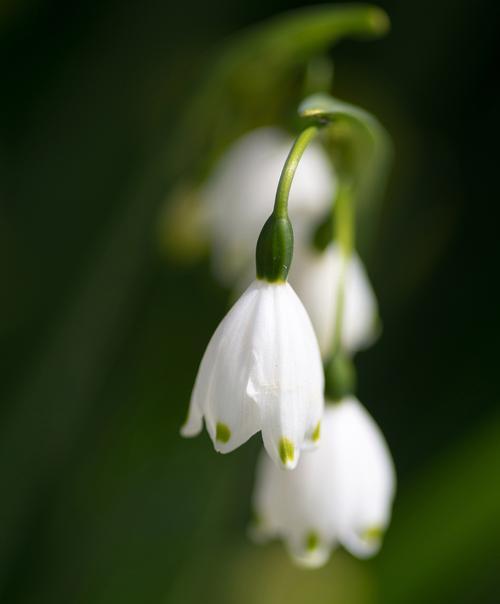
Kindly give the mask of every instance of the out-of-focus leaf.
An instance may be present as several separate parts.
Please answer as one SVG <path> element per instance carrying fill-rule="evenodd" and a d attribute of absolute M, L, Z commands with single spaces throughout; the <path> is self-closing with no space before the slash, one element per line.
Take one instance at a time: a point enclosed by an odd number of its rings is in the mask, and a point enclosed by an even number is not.
<path fill-rule="evenodd" d="M 455 601 L 492 555 L 500 555 L 500 525 L 498 518 L 500 507 L 500 483 L 498 479 L 500 464 L 500 416 L 497 414 L 475 430 L 469 439 L 461 442 L 439 461 L 434 461 L 433 465 L 402 492 L 395 505 L 395 515 L 380 557 L 375 562 L 381 583 L 380 603 L 393 604 L 404 602 L 409 604 L 425 602 L 429 604 Z"/>
<path fill-rule="evenodd" d="M 388 18 L 382 10 L 370 5 L 337 6 L 325 5 L 293 11 L 252 28 L 234 37 L 207 67 L 205 79 L 188 105 L 176 135 L 177 145 L 177 169 L 190 169 L 201 164 L 202 171 L 208 165 L 207 161 L 230 141 L 246 130 L 268 123 L 283 122 L 298 104 L 302 91 L 302 77 L 311 58 L 323 52 L 344 37 L 372 38 L 385 34 L 389 25 Z"/>
<path fill-rule="evenodd" d="M 374 577 L 368 568 L 341 550 L 334 552 L 328 564 L 321 568 L 312 570 L 297 567 L 290 559 L 281 543 L 263 546 L 228 543 L 218 550 L 204 551 L 202 556 L 195 554 L 191 565 L 181 571 L 165 602 L 173 603 L 182 601 L 197 602 L 201 600 L 223 604 L 255 604 L 272 604 L 284 602 L 288 604 L 301 604 L 305 602 L 363 604 L 374 604 Z M 221 589 L 221 576 L 223 585 Z"/>
<path fill-rule="evenodd" d="M 67 462 L 67 457 L 85 422 L 89 407 L 102 386 L 108 369 L 124 335 L 123 331 L 140 293 L 138 274 L 143 259 L 145 243 L 156 207 L 154 195 L 150 195 L 149 203 L 143 203 L 143 197 L 132 200 L 106 234 L 103 250 L 75 290 L 66 315 L 62 317 L 34 367 L 27 370 L 22 384 L 10 400 L 5 401 L 7 411 L 0 429 L 0 471 L 5 485 L 0 502 L 0 595 L 5 577 L 9 570 L 9 557 L 16 555 L 16 547 L 26 539 L 33 515 L 36 511 L 36 500 L 41 499 Z"/>
<path fill-rule="evenodd" d="M 295 111 L 303 97 L 304 91 L 310 87 L 310 69 L 312 59 L 317 58 L 336 42 L 345 37 L 373 38 L 383 35 L 389 27 L 388 17 L 381 9 L 368 5 L 337 6 L 325 5 L 297 10 L 274 18 L 234 37 L 206 67 L 206 76 L 194 95 L 179 123 L 179 128 L 173 137 L 175 151 L 170 168 L 184 181 L 183 188 L 190 191 L 204 177 L 221 151 L 233 140 L 248 130 L 268 124 L 292 124 L 296 118 Z M 192 246 L 189 240 L 181 239 L 180 221 L 170 221 L 169 227 L 159 234 L 162 247 L 170 251 L 177 260 L 187 258 L 191 260 L 204 246 Z M 169 204 L 178 203 L 181 208 L 190 202 L 178 197 L 168 199 Z M 204 234 L 201 229 L 195 234 L 198 241 L 203 240 Z"/>

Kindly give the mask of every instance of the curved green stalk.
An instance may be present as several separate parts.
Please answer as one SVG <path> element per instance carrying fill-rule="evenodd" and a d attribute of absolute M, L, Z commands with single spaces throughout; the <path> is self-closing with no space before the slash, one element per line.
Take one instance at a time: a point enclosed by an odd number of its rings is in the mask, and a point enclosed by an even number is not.
<path fill-rule="evenodd" d="M 377 6 L 356 3 L 347 5 L 325 4 L 297 9 L 277 16 L 237 33 L 214 53 L 207 49 L 206 63 L 200 67 L 200 82 L 189 99 L 179 97 L 177 105 L 182 111 L 175 129 L 169 137 L 171 151 L 167 161 L 169 171 L 190 195 L 194 195 L 228 145 L 247 132 L 267 124 L 283 125 L 283 117 L 289 115 L 290 108 L 300 102 L 296 76 L 302 77 L 309 62 L 322 55 L 343 39 L 370 40 L 379 38 L 389 30 L 390 24 L 387 14 Z M 174 253 L 178 251 L 177 260 L 185 254 L 187 259 L 201 256 L 208 247 L 206 231 L 196 224 L 196 245 L 177 228 L 184 213 L 180 212 L 167 236 L 175 233 Z M 177 195 L 172 201 L 178 205 L 184 201 L 184 197 Z M 198 245 L 202 239 L 206 245 Z"/>
<path fill-rule="evenodd" d="M 390 138 L 385 129 L 377 119 L 367 111 L 336 99 L 326 94 L 322 93 L 309 96 L 299 107 L 299 116 L 310 123 L 327 123 L 333 125 L 328 130 L 332 153 L 339 155 L 336 159 L 336 169 L 339 177 L 351 183 L 357 211 L 356 217 L 357 229 L 360 234 L 359 245 L 362 255 L 367 255 L 377 226 L 378 204 L 384 190 L 392 153 L 392 146 Z"/>
<path fill-rule="evenodd" d="M 293 229 L 288 216 L 288 200 L 293 179 L 303 153 L 318 131 L 319 127 L 314 125 L 303 130 L 296 139 L 285 162 L 278 185 L 273 212 L 264 225 L 258 239 L 256 250 L 256 270 L 258 278 L 273 283 L 286 281 L 293 256 Z"/>
<path fill-rule="evenodd" d="M 343 349 L 342 340 L 342 330 L 344 318 L 345 302 L 345 283 L 348 266 L 354 247 L 354 206 L 351 185 L 348 183 L 340 182 L 333 209 L 334 221 L 334 230 L 332 237 L 337 243 L 340 253 L 340 263 L 339 276 L 336 295 L 337 295 L 332 350 L 330 358 L 325 367 L 325 394 L 328 401 L 336 403 L 355 391 L 356 377 L 355 369 L 352 361 Z"/>
<path fill-rule="evenodd" d="M 333 347 L 332 352 L 333 356 L 342 352 L 342 329 L 344 313 L 345 299 L 345 278 L 349 261 L 353 251 L 354 245 L 354 206 L 350 186 L 346 184 L 340 184 L 334 207 L 334 239 L 337 243 L 339 247 L 341 264 L 340 268 L 338 285 Z"/>
<path fill-rule="evenodd" d="M 385 182 L 391 151 L 391 143 L 386 131 L 374 116 L 364 110 L 322 93 L 310 96 L 299 106 L 299 116 L 310 123 L 331 125 L 327 130 L 331 153 L 336 156 L 335 167 L 341 184 L 333 210 L 335 227 L 331 237 L 338 241 L 341 260 L 338 288 L 332 353 L 325 369 L 326 396 L 335 402 L 354 391 L 355 373 L 352 361 L 342 348 L 342 330 L 345 302 L 345 282 L 348 263 L 354 248 L 354 233 L 359 230 L 364 237 L 362 244 L 365 252 L 371 239 L 365 235 L 375 232 L 377 202 Z M 321 224 L 321 237 L 317 238 L 320 245 L 324 245 L 323 228 Z M 354 209 L 356 204 L 356 222 Z"/>
<path fill-rule="evenodd" d="M 308 127 L 301 132 L 296 139 L 289 153 L 281 174 L 277 190 L 274 207 L 274 213 L 277 218 L 285 218 L 288 214 L 288 201 L 290 190 L 294 176 L 301 158 L 305 150 L 319 130 L 318 125 L 313 125 Z"/>
<path fill-rule="evenodd" d="M 352 121 L 364 129 L 373 142 L 378 142 L 378 139 L 386 137 L 385 131 L 376 118 L 371 114 L 363 109 L 337 99 L 325 93 L 320 93 L 312 95 L 304 100 L 299 107 L 298 112 L 300 117 L 307 119 L 325 121 L 332 123 L 342 118 Z"/>
<path fill-rule="evenodd" d="M 376 39 L 384 35 L 390 28 L 389 18 L 381 8 L 367 4 L 346 5 L 324 4 L 294 10 L 271 18 L 235 35 L 216 53 L 208 56 L 204 78 L 187 107 L 172 138 L 175 142 L 175 173 L 193 172 L 193 162 L 198 158 L 206 158 L 198 168 L 203 175 L 219 152 L 231 141 L 250 129 L 260 126 L 264 123 L 276 123 L 290 106 L 290 90 L 296 80 L 297 72 L 313 58 L 323 53 L 345 37 L 365 40 Z"/>

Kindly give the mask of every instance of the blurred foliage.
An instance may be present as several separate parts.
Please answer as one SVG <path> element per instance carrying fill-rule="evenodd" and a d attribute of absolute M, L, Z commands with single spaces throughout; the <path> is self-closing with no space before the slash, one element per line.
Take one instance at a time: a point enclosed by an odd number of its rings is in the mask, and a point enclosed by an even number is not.
<path fill-rule="evenodd" d="M 324 5 L 297 11 L 281 16 L 236 37 L 215 59 L 213 64 L 207 67 L 207 74 L 188 108 L 186 118 L 182 120 L 178 133 L 178 138 L 181 150 L 176 153 L 181 162 L 185 154 L 188 168 L 191 172 L 196 159 L 210 154 L 211 149 L 215 155 L 238 136 L 251 129 L 264 125 L 289 123 L 304 92 L 305 79 L 310 60 L 325 51 L 341 38 L 355 36 L 368 38 L 383 35 L 387 31 L 389 23 L 385 13 L 377 8 L 366 5 L 346 5 L 338 7 Z"/>
<path fill-rule="evenodd" d="M 335 48 L 335 96 L 367 108 L 386 126 L 395 142 L 395 166 L 373 254 L 367 259 L 380 301 L 385 335 L 373 350 L 358 357 L 360 396 L 386 433 L 398 467 L 400 483 L 393 522 L 379 558 L 362 563 L 339 551 L 325 569 L 311 574 L 293 567 L 279 545 L 259 549 L 245 540 L 257 438 L 228 457 L 214 454 L 206 435 L 186 443 L 178 437 L 196 367 L 211 332 L 224 312 L 227 295 L 212 282 L 206 263 L 184 270 L 159 257 L 154 238 L 163 201 L 177 180 L 199 181 L 226 143 L 247 128 L 276 120 L 286 123 L 303 94 L 308 59 L 347 33 L 327 5 L 277 20 L 276 13 L 295 6 L 285 1 L 182 5 L 157 1 L 141 4 L 108 0 L 99 2 L 11 2 L 0 10 L 0 249 L 2 366 L 0 424 L 0 468 L 4 486 L 0 503 L 0 601 L 5 602 L 93 602 L 288 601 L 497 603 L 500 589 L 496 564 L 500 554 L 498 473 L 500 444 L 496 368 L 499 300 L 495 280 L 498 255 L 491 197 L 495 189 L 496 110 L 493 6 L 485 1 L 382 3 L 394 23 L 390 37 L 377 43 L 345 42 Z M 271 17 L 266 26 L 241 35 L 237 29 Z"/>
<path fill-rule="evenodd" d="M 469 437 L 447 451 L 429 467 L 420 473 L 402 495 L 396 508 L 391 531 L 381 556 L 375 561 L 381 585 L 381 601 L 386 603 L 406 601 L 411 593 L 412 602 L 454 602 L 458 582 L 463 588 L 489 576 L 494 566 L 487 560 L 491 554 L 496 558 L 500 541 L 500 528 L 497 517 L 500 506 L 500 483 L 492 478 L 492 471 L 500 466 L 500 416 L 497 412 L 477 427 Z M 479 585 L 475 585 L 469 596 L 482 602 Z M 477 553 L 483 552 L 484 558 Z"/>

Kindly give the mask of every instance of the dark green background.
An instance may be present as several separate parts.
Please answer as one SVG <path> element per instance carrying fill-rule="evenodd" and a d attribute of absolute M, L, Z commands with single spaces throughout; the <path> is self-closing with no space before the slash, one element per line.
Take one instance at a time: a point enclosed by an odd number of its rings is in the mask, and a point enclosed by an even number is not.
<path fill-rule="evenodd" d="M 376 347 L 358 356 L 359 395 L 384 430 L 394 455 L 400 481 L 393 521 L 380 556 L 366 563 L 339 552 L 322 571 L 306 572 L 291 566 L 280 545 L 258 548 L 245 538 L 257 438 L 229 456 L 216 456 L 206 434 L 189 442 L 178 437 L 198 362 L 213 329 L 226 309 L 228 295 L 213 282 L 206 262 L 180 267 L 159 252 L 159 212 L 175 180 L 166 164 L 175 156 L 172 134 L 218 47 L 243 27 L 299 5 L 292 2 L 158 2 L 3 0 L 0 6 L 0 333 L 2 339 L 0 433 L 0 601 L 8 603 L 299 602 L 497 604 L 500 600 L 498 561 L 500 557 L 500 430 L 498 360 L 499 315 L 497 234 L 498 168 L 498 9 L 493 1 L 381 2 L 393 21 L 391 34 L 377 42 L 346 41 L 335 47 L 335 95 L 373 111 L 395 140 L 395 161 L 376 248 L 366 260 L 380 301 L 384 332 Z"/>

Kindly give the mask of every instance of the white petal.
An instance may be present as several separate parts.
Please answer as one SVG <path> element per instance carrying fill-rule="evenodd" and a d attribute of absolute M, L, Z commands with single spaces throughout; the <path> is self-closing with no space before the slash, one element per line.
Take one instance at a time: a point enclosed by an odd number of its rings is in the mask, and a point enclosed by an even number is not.
<path fill-rule="evenodd" d="M 316 567 L 323 565 L 328 559 L 331 551 L 336 544 L 334 527 L 330 523 L 331 515 L 328 508 L 323 505 L 328 503 L 322 496 L 321 484 L 323 476 L 318 471 L 319 466 L 314 459 L 320 452 L 321 448 L 315 453 L 306 452 L 301 457 L 298 467 L 292 472 L 282 472 L 265 453 L 262 454 L 258 465 L 253 504 L 258 520 L 257 531 L 252 531 L 252 536 L 259 541 L 277 537 L 283 540 L 293 560 L 301 566 Z"/>
<path fill-rule="evenodd" d="M 201 432 L 203 425 L 203 420 L 202 422 L 203 415 L 196 404 L 192 400 L 190 403 L 188 414 L 186 421 L 181 428 L 180 432 L 183 437 L 192 437 L 197 435 Z"/>
<path fill-rule="evenodd" d="M 230 310 L 213 335 L 202 360 L 193 391 L 188 422 L 181 433 L 188 436 L 200 430 L 202 415 L 215 447 L 219 452 L 226 453 L 241 445 L 258 431 L 262 429 L 264 442 L 270 454 L 277 463 L 293 469 L 298 461 L 300 449 L 317 439 L 319 423 L 323 407 L 323 374 L 319 350 L 313 329 L 303 305 L 288 284 L 272 284 L 256 280 Z"/>
<path fill-rule="evenodd" d="M 283 539 L 295 560 L 305 565 L 318 565 L 325 562 L 338 540 L 354 554 L 363 557 L 375 552 L 379 542 L 371 537 L 375 536 L 375 529 L 384 530 L 388 524 L 394 491 L 394 471 L 391 458 L 382 435 L 369 415 L 355 398 L 351 397 L 336 406 L 326 406 L 322 422 L 323 442 L 316 452 L 304 452 L 296 469 L 292 472 L 283 472 L 263 453 L 258 463 L 253 501 L 254 510 L 259 521 L 258 536 Z"/>
<path fill-rule="evenodd" d="M 346 296 L 345 311 L 345 322 L 343 328 L 342 339 L 347 351 L 354 352 L 371 345 L 378 334 L 377 322 L 378 310 L 375 296 L 364 267 L 357 254 L 353 254 L 349 262 L 345 285 Z"/>
<path fill-rule="evenodd" d="M 258 297 L 255 284 L 252 284 L 241 298 L 235 304 L 220 324 L 212 337 L 202 360 L 193 391 L 191 407 L 201 409 L 204 413 L 207 428 L 216 449 L 225 453 L 233 450 L 245 442 L 260 429 L 260 412 L 254 401 L 246 395 L 246 385 L 248 381 L 248 367 L 251 360 L 251 336 Z"/>
<path fill-rule="evenodd" d="M 202 420 L 203 416 L 207 411 L 207 402 L 213 379 L 215 365 L 218 357 L 220 341 L 224 332 L 223 321 L 218 327 L 210 340 L 199 367 L 194 385 L 190 403 L 187 421 L 181 428 L 181 436 L 188 437 L 196 436 L 202 430 Z"/>
<path fill-rule="evenodd" d="M 391 457 L 382 434 L 373 420 L 356 398 L 350 396 L 331 409 L 328 428 L 329 432 L 328 438 L 332 445 L 332 455 L 334 482 L 332 493 L 332 501 L 336 509 L 339 539 L 346 548 L 356 555 L 362 557 L 371 555 L 377 551 L 380 545 L 380 539 L 389 522 L 395 487 L 395 473 Z"/>
<path fill-rule="evenodd" d="M 322 415 L 323 405 L 323 371 L 317 342 L 312 326 L 303 306 L 290 285 L 286 283 L 278 285 L 263 283 L 261 287 L 260 306 L 253 334 L 253 364 L 248 383 L 247 393 L 259 406 L 261 412 L 263 441 L 269 454 L 277 464 L 283 464 L 286 468 L 294 469 L 307 436 L 312 435 Z"/>
<path fill-rule="evenodd" d="M 338 298 L 338 288 L 341 269 L 341 255 L 337 246 L 332 244 L 323 252 L 317 252 L 310 247 L 299 243 L 295 246 L 294 257 L 290 273 L 290 280 L 304 304 L 310 316 L 316 332 L 323 358 L 327 357 L 332 347 Z M 377 334 L 376 324 L 377 310 L 377 302 L 361 261 L 354 253 L 349 260 L 345 276 L 345 293 L 344 316 L 342 328 L 342 340 L 345 350 L 352 353 L 372 343 Z"/>
<path fill-rule="evenodd" d="M 255 243 L 263 224 L 271 212 L 281 171 L 293 141 L 287 133 L 273 128 L 263 128 L 249 133 L 236 142 L 222 157 L 202 192 L 202 202 L 206 209 L 205 214 L 213 243 L 215 275 L 225 284 L 231 285 L 254 264 Z M 328 158 L 319 145 L 312 144 L 306 151 L 296 172 L 289 200 L 290 215 L 294 226 L 298 220 L 313 224 L 320 220 L 329 207 L 334 194 L 334 179 Z"/>

